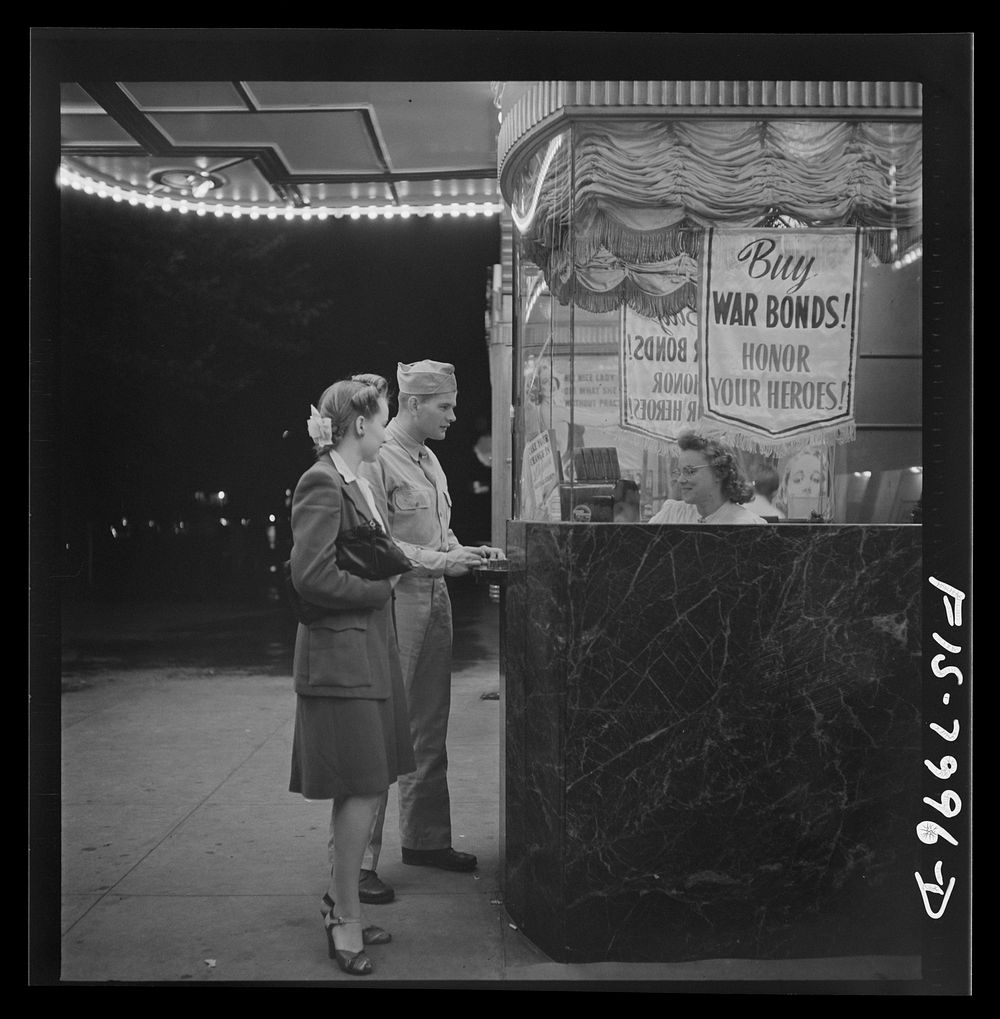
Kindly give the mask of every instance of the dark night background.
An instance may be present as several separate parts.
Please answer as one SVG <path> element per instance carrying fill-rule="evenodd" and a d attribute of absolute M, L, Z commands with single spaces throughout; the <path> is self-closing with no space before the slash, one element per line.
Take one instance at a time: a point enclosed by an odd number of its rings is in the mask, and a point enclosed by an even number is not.
<path fill-rule="evenodd" d="M 327 384 L 359 371 L 378 371 L 395 387 L 395 364 L 427 357 L 455 363 L 459 385 L 458 420 L 436 450 L 451 481 L 455 532 L 465 541 L 488 537 L 471 498 L 472 445 L 490 426 L 490 386 L 485 323 L 491 266 L 500 259 L 500 226 L 496 216 L 276 223 L 223 220 L 166 214 L 67 191 L 61 198 L 58 405 L 65 426 L 60 458 L 65 593 L 73 597 L 267 597 L 267 570 L 287 547 L 286 493 L 313 459 L 304 421 Z M 226 492 L 225 506 L 196 502 L 195 493 Z M 277 516 L 277 549 L 266 541 L 268 515 Z"/>
<path fill-rule="evenodd" d="M 959 34 L 746 34 L 619 31 L 400 29 L 42 29 L 33 29 L 31 82 L 32 248 L 30 469 L 32 594 L 41 645 L 47 648 L 60 597 L 78 590 L 86 572 L 87 526 L 92 526 L 96 586 L 99 536 L 123 515 L 131 524 L 180 518 L 196 491 L 230 492 L 229 516 L 240 519 L 268 512 L 310 460 L 303 420 L 327 383 L 361 369 L 392 375 L 397 361 L 429 356 L 456 363 L 460 385 L 458 423 L 437 449 L 456 488 L 490 401 L 483 316 L 489 267 L 499 259 L 499 223 L 491 219 L 294 222 L 197 220 L 57 191 L 53 183 L 59 160 L 59 81 L 64 80 L 222 80 L 252 78 L 315 80 L 548 80 L 645 78 L 702 78 L 708 66 L 734 79 L 922 80 L 925 105 L 925 247 L 933 252 L 959 249 L 928 276 L 924 314 L 928 346 L 925 442 L 925 539 L 950 547 L 953 521 L 967 517 L 967 490 L 935 480 L 947 454 L 949 476 L 968 468 L 967 360 L 962 349 L 938 356 L 938 336 L 968 335 L 963 243 L 972 230 L 966 182 L 970 179 L 966 38 Z M 133 558 L 119 563 L 121 577 L 146 575 L 145 583 L 106 582 L 105 595 L 152 595 L 150 563 Z M 170 576 L 155 577 L 162 595 L 186 575 L 175 557 L 166 557 Z M 454 526 L 461 539 L 464 509 L 458 492 Z M 958 186 L 941 187 L 944 170 Z M 937 441 L 939 429 L 960 442 Z M 957 300 L 941 301 L 944 286 Z"/>

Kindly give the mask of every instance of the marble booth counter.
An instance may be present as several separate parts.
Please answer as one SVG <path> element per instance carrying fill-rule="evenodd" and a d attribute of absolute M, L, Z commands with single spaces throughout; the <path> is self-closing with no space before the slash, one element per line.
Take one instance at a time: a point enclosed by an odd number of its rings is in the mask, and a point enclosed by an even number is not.
<path fill-rule="evenodd" d="M 512 523 L 508 523 L 508 564 L 503 607 L 503 875 L 505 907 L 524 933 L 555 961 L 678 961 L 711 958 L 782 958 L 919 953 L 920 903 L 914 887 L 915 813 L 920 807 L 920 527 L 899 525 L 773 525 L 757 527 Z"/>

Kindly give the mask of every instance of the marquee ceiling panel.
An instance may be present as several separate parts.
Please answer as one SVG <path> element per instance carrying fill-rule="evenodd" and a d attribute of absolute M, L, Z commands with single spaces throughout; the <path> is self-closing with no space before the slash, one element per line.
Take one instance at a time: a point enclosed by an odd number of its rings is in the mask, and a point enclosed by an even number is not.
<path fill-rule="evenodd" d="M 63 82 L 61 89 L 62 182 L 121 200 L 219 213 L 348 214 L 448 214 L 459 203 L 462 212 L 499 212 L 502 205 L 497 184 L 498 82 L 283 82 L 277 81 L 133 82 Z"/>

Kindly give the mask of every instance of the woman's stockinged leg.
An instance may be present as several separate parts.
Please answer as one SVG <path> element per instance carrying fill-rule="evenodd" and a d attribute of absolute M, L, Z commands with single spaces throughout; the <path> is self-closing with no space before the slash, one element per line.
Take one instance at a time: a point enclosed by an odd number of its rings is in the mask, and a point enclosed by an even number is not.
<path fill-rule="evenodd" d="M 329 895 L 336 904 L 335 913 L 346 920 L 360 921 L 361 910 L 358 892 L 358 880 L 364 853 L 369 841 L 373 819 L 379 803 L 379 794 L 368 796 L 350 796 L 333 802 L 332 830 L 335 848 Z M 363 950 L 361 922 L 354 922 L 333 929 L 334 942 L 339 949 L 354 952 Z"/>

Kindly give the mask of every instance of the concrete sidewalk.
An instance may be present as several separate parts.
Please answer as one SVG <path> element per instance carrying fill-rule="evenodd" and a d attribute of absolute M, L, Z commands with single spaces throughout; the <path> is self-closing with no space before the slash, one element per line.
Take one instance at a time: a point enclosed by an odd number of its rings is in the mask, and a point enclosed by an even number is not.
<path fill-rule="evenodd" d="M 221 672 L 195 668 L 117 669 L 97 673 L 62 695 L 62 868 L 61 977 L 64 982 L 346 983 L 353 986 L 518 987 L 539 982 L 624 982 L 633 989 L 674 990 L 684 982 L 918 980 L 914 959 L 873 958 L 775 961 L 713 960 L 692 963 L 562 965 L 551 961 L 516 930 L 503 910 L 500 888 L 499 813 L 500 701 L 482 697 L 500 689 L 496 648 L 497 608 L 479 588 L 456 614 L 456 661 L 449 749 L 455 847 L 479 855 L 478 872 L 459 875 L 401 864 L 393 789 L 379 874 L 397 890 L 393 904 L 365 907 L 366 920 L 391 930 L 393 943 L 369 949 L 376 973 L 365 978 L 346 976 L 328 958 L 318 902 L 326 886 L 329 802 L 309 802 L 287 791 L 294 709 L 290 678 L 244 671 Z"/>

